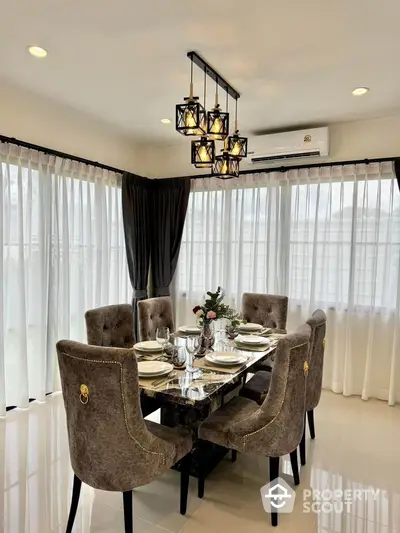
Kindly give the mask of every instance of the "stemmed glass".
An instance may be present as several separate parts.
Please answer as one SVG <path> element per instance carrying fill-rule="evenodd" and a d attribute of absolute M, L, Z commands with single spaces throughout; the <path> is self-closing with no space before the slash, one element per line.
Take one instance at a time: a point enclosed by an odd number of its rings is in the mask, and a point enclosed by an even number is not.
<path fill-rule="evenodd" d="M 161 345 L 162 349 L 162 353 L 164 354 L 165 347 L 168 342 L 169 342 L 170 336 L 170 331 L 168 327 L 162 326 L 156 329 L 156 341 Z"/>
<path fill-rule="evenodd" d="M 188 336 L 186 339 L 186 349 L 189 355 L 187 363 L 186 368 L 187 371 L 192 373 L 197 372 L 198 369 L 193 366 L 194 354 L 199 351 L 200 345 L 200 337 L 198 336 Z"/>

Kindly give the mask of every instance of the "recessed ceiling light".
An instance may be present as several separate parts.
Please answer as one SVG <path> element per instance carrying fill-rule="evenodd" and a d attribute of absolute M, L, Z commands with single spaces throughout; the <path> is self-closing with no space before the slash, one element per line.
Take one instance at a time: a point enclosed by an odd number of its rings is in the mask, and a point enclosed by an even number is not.
<path fill-rule="evenodd" d="M 366 94 L 370 89 L 366 87 L 356 87 L 352 92 L 353 95 L 358 96 Z"/>
<path fill-rule="evenodd" d="M 161 122 L 164 124 L 170 124 L 171 122 L 171 120 L 167 118 L 163 118 L 162 120 L 161 118 Z"/>
<path fill-rule="evenodd" d="M 30 45 L 28 48 L 28 52 L 33 56 L 37 58 L 45 58 L 48 54 L 47 50 L 37 45 Z"/>

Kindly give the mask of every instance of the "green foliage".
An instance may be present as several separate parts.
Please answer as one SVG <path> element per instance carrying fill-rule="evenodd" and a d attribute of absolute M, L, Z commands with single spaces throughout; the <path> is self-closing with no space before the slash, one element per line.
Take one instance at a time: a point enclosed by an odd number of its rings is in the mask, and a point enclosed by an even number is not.
<path fill-rule="evenodd" d="M 225 319 L 229 320 L 232 326 L 237 327 L 242 322 L 244 322 L 236 311 L 229 306 L 221 302 L 225 296 L 225 291 L 219 286 L 216 292 L 209 291 L 206 293 L 208 297 L 202 306 L 197 306 L 192 310 L 197 315 L 201 309 L 202 313 L 199 317 L 200 321 L 207 317 L 207 314 L 211 311 L 215 313 L 215 317 L 211 320 Z"/>

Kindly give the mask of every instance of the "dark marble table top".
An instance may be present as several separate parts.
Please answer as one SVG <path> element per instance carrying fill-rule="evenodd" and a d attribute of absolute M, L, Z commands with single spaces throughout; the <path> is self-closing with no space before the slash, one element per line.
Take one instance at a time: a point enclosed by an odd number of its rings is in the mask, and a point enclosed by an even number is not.
<path fill-rule="evenodd" d="M 243 375 L 250 370 L 257 363 L 269 359 L 274 352 L 276 347 L 276 340 L 265 351 L 259 352 L 243 350 L 237 350 L 242 354 L 247 356 L 248 360 L 234 373 L 223 372 L 223 368 L 211 366 L 207 369 L 201 368 L 197 373 L 190 373 L 184 370 L 176 370 L 177 374 L 169 381 L 158 386 L 153 386 L 153 380 L 140 379 L 140 384 L 141 392 L 147 396 L 157 398 L 165 402 L 191 406 L 200 407 L 208 403 L 212 403 L 216 397 L 231 389 L 234 385 L 239 383 Z M 181 346 L 185 346 L 185 338 L 175 337 L 172 342 Z M 138 358 L 142 355 L 137 352 Z"/>

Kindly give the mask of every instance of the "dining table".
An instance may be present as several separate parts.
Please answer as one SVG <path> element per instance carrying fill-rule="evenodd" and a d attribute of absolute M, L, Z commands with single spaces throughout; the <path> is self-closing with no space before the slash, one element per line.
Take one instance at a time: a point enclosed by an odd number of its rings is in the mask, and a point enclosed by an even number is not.
<path fill-rule="evenodd" d="M 272 335 L 266 338 L 267 345 L 262 347 L 245 346 L 225 339 L 225 343 L 230 345 L 244 357 L 245 361 L 239 365 L 227 366 L 217 366 L 208 362 L 204 357 L 194 359 L 195 372 L 190 372 L 186 370 L 176 370 L 164 379 L 144 378 L 139 376 L 139 382 L 142 405 L 148 405 L 152 406 L 149 411 L 161 408 L 161 423 L 170 427 L 184 427 L 192 432 L 194 445 L 192 450 L 191 475 L 198 477 L 200 462 L 198 440 L 198 427 L 201 422 L 239 392 L 245 382 L 247 374 L 252 371 L 257 364 L 263 361 L 273 360 L 276 345 L 279 339 L 279 335 Z M 227 453 L 228 449 L 217 445 L 207 446 L 207 458 L 202 458 L 202 465 L 207 464 L 205 477 L 212 471 Z M 178 332 L 171 335 L 170 342 L 177 346 L 186 346 L 186 335 Z M 160 359 L 160 354 L 149 354 L 136 350 L 136 356 L 138 360 L 156 360 Z M 173 468 L 180 469 L 179 463 Z"/>

